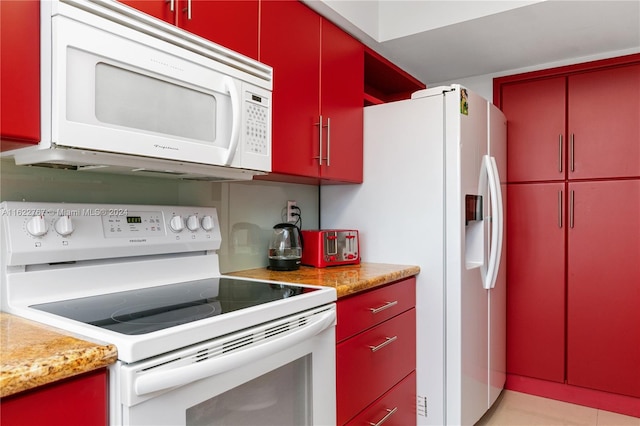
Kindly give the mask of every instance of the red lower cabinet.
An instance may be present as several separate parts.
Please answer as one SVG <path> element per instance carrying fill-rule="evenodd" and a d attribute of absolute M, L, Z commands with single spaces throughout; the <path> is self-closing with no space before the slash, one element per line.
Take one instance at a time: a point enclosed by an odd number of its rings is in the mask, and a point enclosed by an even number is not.
<path fill-rule="evenodd" d="M 561 383 L 640 398 L 640 179 L 623 180 L 528 184 L 510 184 L 508 188 L 508 274 L 507 370 L 509 374 Z"/>
<path fill-rule="evenodd" d="M 413 372 L 363 411 L 347 424 L 350 426 L 363 425 L 375 425 L 384 424 L 388 426 L 404 426 L 415 424 L 416 420 L 416 408 L 415 404 L 416 396 L 416 373 Z"/>
<path fill-rule="evenodd" d="M 507 254 L 507 319 L 507 373 L 564 383 L 565 371 L 565 221 L 564 214 L 565 183 L 508 184 L 507 246 L 509 250 Z"/>
<path fill-rule="evenodd" d="M 640 179 L 629 180 L 570 183 L 568 246 L 567 336 L 567 383 L 578 386 L 632 396 L 640 398 Z"/>
<path fill-rule="evenodd" d="M 102 369 L 96 371 L 6 397 L 0 400 L 0 425 L 5 426 L 11 426 L 15 425 L 26 426 L 56 425 L 75 426 L 99 426 L 108 424 L 108 414 L 107 369 Z"/>
<path fill-rule="evenodd" d="M 416 352 L 415 277 L 343 299 L 338 300 L 337 351 L 336 355 L 337 383 L 337 424 L 376 424 L 386 417 L 385 424 L 405 425 L 416 423 L 416 395 L 415 376 Z M 355 330 L 350 326 L 359 323 L 359 329 Z M 340 331 L 344 326 L 349 332 Z"/>

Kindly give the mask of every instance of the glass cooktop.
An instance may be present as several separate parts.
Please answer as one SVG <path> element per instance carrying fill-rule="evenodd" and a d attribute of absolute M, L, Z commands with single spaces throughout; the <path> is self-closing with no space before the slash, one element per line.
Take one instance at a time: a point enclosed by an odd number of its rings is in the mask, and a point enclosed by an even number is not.
<path fill-rule="evenodd" d="M 229 278 L 211 278 L 211 279 L 192 281 L 155 287 L 35 305 L 32 308 L 128 335 L 144 334 L 270 302 L 295 296 L 318 289 L 275 283 L 251 281 Z"/>

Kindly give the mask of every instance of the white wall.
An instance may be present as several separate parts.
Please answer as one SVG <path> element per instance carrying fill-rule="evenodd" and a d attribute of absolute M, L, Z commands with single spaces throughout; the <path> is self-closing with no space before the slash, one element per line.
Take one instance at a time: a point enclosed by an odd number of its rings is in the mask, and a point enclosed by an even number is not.
<path fill-rule="evenodd" d="M 359 37 L 364 36 L 377 42 L 381 42 L 454 24 L 529 5 L 543 0 L 479 1 L 475 0 L 437 1 L 395 0 L 302 0 L 308 5 L 341 26 Z"/>
<path fill-rule="evenodd" d="M 449 1 L 381 0 L 379 4 L 379 26 L 378 41 L 382 42 L 475 19 L 529 5 L 541 1 L 518 1 L 514 0 L 506 1 L 483 1 L 465 0 Z"/>
<path fill-rule="evenodd" d="M 303 213 L 303 228 L 308 229 L 318 228 L 318 187 L 314 186 L 276 183 L 259 181 L 222 183 L 218 182 L 202 182 L 71 171 L 34 167 L 16 166 L 11 159 L 3 159 L 0 163 L 0 201 L 20 201 L 143 204 L 211 206 L 218 208 L 223 242 L 219 253 L 222 273 L 267 266 L 268 262 L 267 251 L 272 226 L 284 220 L 282 214 L 288 200 L 295 200 Z"/>

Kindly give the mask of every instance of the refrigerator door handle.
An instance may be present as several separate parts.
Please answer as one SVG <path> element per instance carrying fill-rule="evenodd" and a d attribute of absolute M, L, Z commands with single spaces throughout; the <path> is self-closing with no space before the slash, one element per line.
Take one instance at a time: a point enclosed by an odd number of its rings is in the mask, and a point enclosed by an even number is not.
<path fill-rule="evenodd" d="M 491 250 L 489 256 L 487 271 L 483 287 L 486 289 L 494 288 L 497 279 L 497 275 L 500 264 L 501 253 L 502 251 L 504 219 L 502 197 L 500 185 L 500 179 L 496 162 L 494 157 L 486 155 L 483 158 L 488 177 L 489 191 L 491 199 L 491 215 L 492 219 L 491 242 Z"/>

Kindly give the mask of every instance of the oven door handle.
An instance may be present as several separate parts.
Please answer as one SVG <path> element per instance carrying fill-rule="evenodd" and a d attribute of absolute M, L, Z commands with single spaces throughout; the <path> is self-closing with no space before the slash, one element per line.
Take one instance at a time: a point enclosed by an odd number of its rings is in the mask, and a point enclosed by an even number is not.
<path fill-rule="evenodd" d="M 140 396 L 154 392 L 181 386 L 243 366 L 286 349 L 311 338 L 333 325 L 336 317 L 335 310 L 330 310 L 309 324 L 283 337 L 276 337 L 263 343 L 233 352 L 204 361 L 173 369 L 145 373 L 134 379 L 134 389 L 136 394 Z"/>

